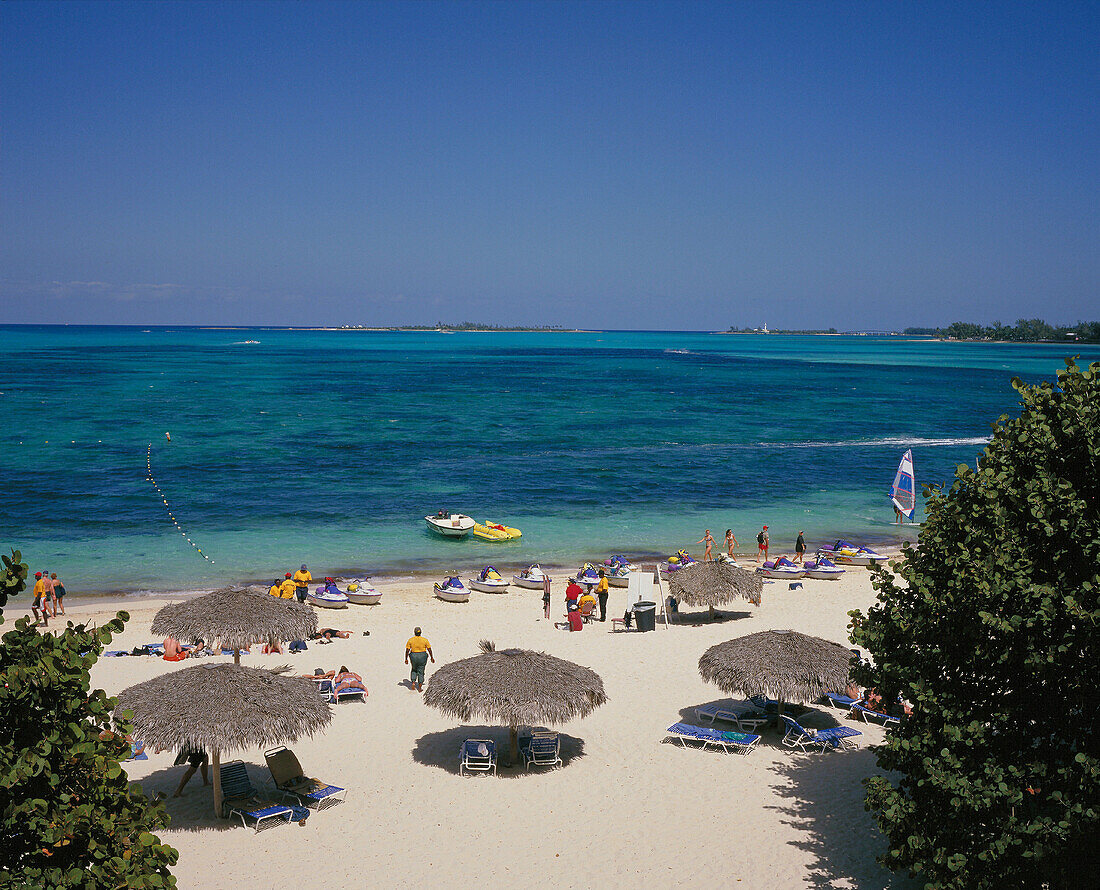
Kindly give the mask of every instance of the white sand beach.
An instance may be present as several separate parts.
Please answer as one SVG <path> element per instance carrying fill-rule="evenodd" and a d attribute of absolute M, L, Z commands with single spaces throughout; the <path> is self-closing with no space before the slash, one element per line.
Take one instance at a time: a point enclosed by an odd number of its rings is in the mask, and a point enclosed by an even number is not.
<path fill-rule="evenodd" d="M 721 886 L 847 888 L 910 887 L 916 884 L 891 875 L 874 860 L 885 844 L 863 806 L 862 779 L 876 771 L 872 749 L 885 731 L 819 705 L 805 720 L 818 727 L 844 723 L 862 730 L 859 751 L 791 754 L 771 729 L 748 757 L 663 744 L 666 727 L 682 719 L 694 724 L 696 705 L 729 699 L 698 676 L 697 661 L 707 647 L 736 636 L 774 628 L 790 628 L 845 643 L 848 610 L 870 606 L 874 598 L 867 569 L 853 568 L 838 582 L 804 580 L 802 590 L 788 591 L 786 582 L 766 583 L 760 608 L 738 601 L 718 623 L 682 623 L 648 633 L 612 633 L 610 620 L 570 635 L 543 619 L 540 592 L 514 589 L 503 595 L 474 594 L 467 605 L 435 600 L 429 582 L 379 583 L 384 603 L 319 614 L 321 625 L 350 630 L 353 636 L 294 655 L 261 655 L 257 646 L 241 662 L 256 667 L 289 663 L 301 674 L 346 665 L 363 676 L 370 693 L 365 703 L 341 703 L 324 734 L 292 744 L 307 773 L 348 789 L 347 803 L 311 815 L 305 825 L 289 824 L 257 833 L 213 816 L 211 790 L 195 775 L 181 797 L 166 802 L 173 822 L 161 837 L 181 852 L 175 871 L 181 888 L 258 886 L 437 886 L 675 887 L 691 879 Z M 440 664 L 477 654 L 479 639 L 544 651 L 595 669 L 603 679 L 609 701 L 586 719 L 561 727 L 564 768 L 542 771 L 507 768 L 498 775 L 458 776 L 458 748 L 465 737 L 495 737 L 506 751 L 506 728 L 461 725 L 424 705 L 420 694 L 408 689 L 402 649 L 414 625 L 421 625 Z M 100 658 L 92 682 L 113 695 L 129 685 L 187 666 L 152 657 Z M 185 768 L 172 766 L 175 752 L 151 753 L 148 760 L 126 764 L 130 776 L 149 792 L 172 794 Z M 132 620 L 110 648 L 125 649 L 151 641 L 150 622 L 163 601 L 135 600 L 126 604 Z M 223 760 L 243 759 L 256 786 L 269 780 L 261 749 L 225 754 Z M 104 621 L 119 604 L 72 602 L 70 619 Z M 612 589 L 608 615 L 622 615 L 629 593 Z M 552 615 L 560 618 L 563 585 L 555 583 Z"/>

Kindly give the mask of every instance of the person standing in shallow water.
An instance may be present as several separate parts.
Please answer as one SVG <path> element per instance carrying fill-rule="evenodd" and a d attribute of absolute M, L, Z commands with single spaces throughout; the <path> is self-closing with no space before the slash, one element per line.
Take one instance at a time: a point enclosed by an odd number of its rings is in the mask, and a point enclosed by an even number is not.
<path fill-rule="evenodd" d="M 727 549 L 727 554 L 730 558 L 734 558 L 734 548 L 737 544 L 736 538 L 731 529 L 727 529 L 725 537 L 725 541 Z"/>
<path fill-rule="evenodd" d="M 414 635 L 406 642 L 405 663 L 411 665 L 410 688 L 422 693 L 425 680 L 425 668 L 429 658 L 434 663 L 434 655 L 429 641 L 422 636 L 420 626 L 414 628 Z"/>

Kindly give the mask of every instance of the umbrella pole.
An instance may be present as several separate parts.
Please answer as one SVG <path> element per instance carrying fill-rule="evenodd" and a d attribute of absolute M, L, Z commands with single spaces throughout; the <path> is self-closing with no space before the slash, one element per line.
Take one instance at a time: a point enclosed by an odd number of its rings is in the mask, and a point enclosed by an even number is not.
<path fill-rule="evenodd" d="M 220 818 L 222 814 L 223 795 L 220 776 L 220 753 L 217 749 L 212 752 L 212 780 L 215 810 L 216 816 Z"/>
<path fill-rule="evenodd" d="M 240 663 L 240 650 L 236 648 L 233 650 L 234 658 L 234 664 L 239 665 Z"/>
<path fill-rule="evenodd" d="M 510 725 L 510 752 L 511 764 L 513 765 L 517 764 L 519 759 L 518 746 L 518 729 L 516 725 Z"/>

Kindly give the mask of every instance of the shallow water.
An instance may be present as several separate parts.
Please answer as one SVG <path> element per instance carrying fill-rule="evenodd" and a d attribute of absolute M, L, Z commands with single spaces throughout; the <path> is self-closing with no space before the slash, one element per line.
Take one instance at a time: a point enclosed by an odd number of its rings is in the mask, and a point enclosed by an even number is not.
<path fill-rule="evenodd" d="M 536 559 L 567 564 L 619 552 L 656 555 L 694 544 L 709 526 L 719 543 L 730 526 L 748 553 L 763 522 L 769 524 L 774 550 L 790 550 L 800 528 L 812 544 L 842 536 L 878 544 L 916 538 L 915 526 L 896 530 L 887 494 L 900 454 L 912 446 L 919 483 L 943 481 L 982 450 L 992 421 L 1015 406 L 1010 377 L 1051 379 L 1070 351 L 1100 361 L 1100 350 L 1077 347 L 942 343 L 911 339 L 644 332 L 481 334 L 45 327 L 3 327 L 0 342 L 9 358 L 0 372 L 2 487 L 0 546 L 20 548 L 33 566 L 59 572 L 71 592 L 180 590 L 276 576 L 307 562 L 314 575 L 469 570 L 488 561 L 509 567 Z M 441 540 L 427 532 L 422 516 L 443 508 L 521 527 L 522 541 L 504 544 Z M 147 452 L 159 492 L 147 479 Z"/>

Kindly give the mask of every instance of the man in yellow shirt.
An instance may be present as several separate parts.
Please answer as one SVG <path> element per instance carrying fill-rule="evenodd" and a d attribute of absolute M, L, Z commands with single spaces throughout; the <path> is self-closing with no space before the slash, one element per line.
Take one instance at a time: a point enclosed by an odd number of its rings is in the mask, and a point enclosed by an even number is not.
<path fill-rule="evenodd" d="M 42 578 L 42 572 L 35 573 L 36 580 L 33 589 L 33 596 L 32 611 L 35 618 L 36 624 L 41 620 L 44 626 L 48 626 L 48 622 L 49 614 L 46 602 L 45 584 Z M 41 607 L 41 616 L 38 614 Z"/>
<path fill-rule="evenodd" d="M 309 583 L 313 580 L 305 564 L 302 564 L 301 569 L 292 576 L 296 586 L 296 595 L 299 602 L 304 602 Z"/>
<path fill-rule="evenodd" d="M 609 583 L 604 571 L 602 568 L 599 572 L 599 580 L 596 589 L 596 593 L 599 599 L 600 613 L 600 621 L 605 623 L 606 619 L 607 604 L 609 589 Z"/>
<path fill-rule="evenodd" d="M 597 600 L 591 592 L 586 592 L 578 599 L 578 608 L 582 616 L 593 616 Z"/>
<path fill-rule="evenodd" d="M 277 578 L 276 580 L 269 589 L 268 593 L 273 596 L 277 597 L 281 597 L 281 583 Z"/>
<path fill-rule="evenodd" d="M 406 643 L 405 664 L 411 664 L 410 688 L 415 688 L 416 691 L 421 692 L 425 681 L 425 668 L 429 657 L 434 664 L 434 655 L 429 641 L 421 635 L 421 627 L 415 627 L 413 636 Z"/>
<path fill-rule="evenodd" d="M 280 597 L 286 599 L 294 599 L 298 587 L 288 571 L 280 587 Z"/>

